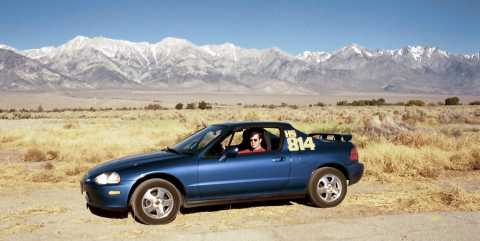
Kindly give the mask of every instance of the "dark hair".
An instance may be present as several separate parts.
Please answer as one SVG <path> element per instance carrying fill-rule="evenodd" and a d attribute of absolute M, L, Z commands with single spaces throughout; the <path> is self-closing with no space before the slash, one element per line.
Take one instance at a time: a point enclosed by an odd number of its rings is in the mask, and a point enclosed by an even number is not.
<path fill-rule="evenodd" d="M 263 137 L 262 132 L 255 130 L 251 132 L 250 131 L 249 137 L 251 137 L 255 135 L 256 134 L 258 134 L 259 138 L 262 139 L 263 139 Z"/>

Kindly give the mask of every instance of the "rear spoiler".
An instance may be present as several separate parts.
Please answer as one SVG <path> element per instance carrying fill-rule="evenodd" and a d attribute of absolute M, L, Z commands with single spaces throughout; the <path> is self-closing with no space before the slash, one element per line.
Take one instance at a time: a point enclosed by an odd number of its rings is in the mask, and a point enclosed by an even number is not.
<path fill-rule="evenodd" d="M 352 137 L 352 135 L 350 134 L 341 134 L 323 133 L 311 133 L 307 135 L 313 137 L 317 136 L 320 138 L 318 139 L 327 140 L 332 140 L 327 138 L 333 136 L 333 140 L 336 141 L 342 141 L 347 142 L 351 141 Z"/>

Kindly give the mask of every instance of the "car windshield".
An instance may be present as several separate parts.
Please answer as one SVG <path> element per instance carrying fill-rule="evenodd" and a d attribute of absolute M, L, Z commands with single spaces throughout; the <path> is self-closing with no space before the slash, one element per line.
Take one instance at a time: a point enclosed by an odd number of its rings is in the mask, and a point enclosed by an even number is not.
<path fill-rule="evenodd" d="M 207 145 L 214 139 L 222 134 L 223 128 L 219 126 L 210 126 L 200 130 L 179 143 L 172 148 L 176 151 L 180 153 L 185 153 L 189 154 L 194 153 L 202 149 Z"/>

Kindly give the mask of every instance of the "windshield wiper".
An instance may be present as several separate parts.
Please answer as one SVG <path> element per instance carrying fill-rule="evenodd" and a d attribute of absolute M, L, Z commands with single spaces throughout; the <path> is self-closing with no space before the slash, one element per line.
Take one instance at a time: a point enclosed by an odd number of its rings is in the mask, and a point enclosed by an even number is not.
<path fill-rule="evenodd" d="M 180 153 L 176 150 L 167 146 L 164 150 L 170 152 L 178 154 Z"/>

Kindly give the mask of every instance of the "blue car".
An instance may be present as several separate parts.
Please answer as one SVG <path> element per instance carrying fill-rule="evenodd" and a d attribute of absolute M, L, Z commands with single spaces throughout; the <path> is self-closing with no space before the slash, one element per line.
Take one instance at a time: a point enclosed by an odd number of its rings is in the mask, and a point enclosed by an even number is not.
<path fill-rule="evenodd" d="M 92 210 L 125 211 L 131 210 L 135 218 L 144 224 L 163 224 L 173 221 L 181 207 L 187 208 L 197 206 L 272 199 L 308 198 L 312 204 L 318 207 L 332 207 L 341 203 L 347 192 L 347 186 L 359 182 L 364 170 L 364 165 L 359 162 L 357 150 L 351 142 L 352 135 L 320 133 L 305 134 L 284 122 L 232 122 L 211 125 L 198 131 L 174 146 L 158 152 L 127 157 L 103 163 L 89 170 L 81 180 L 81 192 L 85 196 L 88 207 Z"/>

